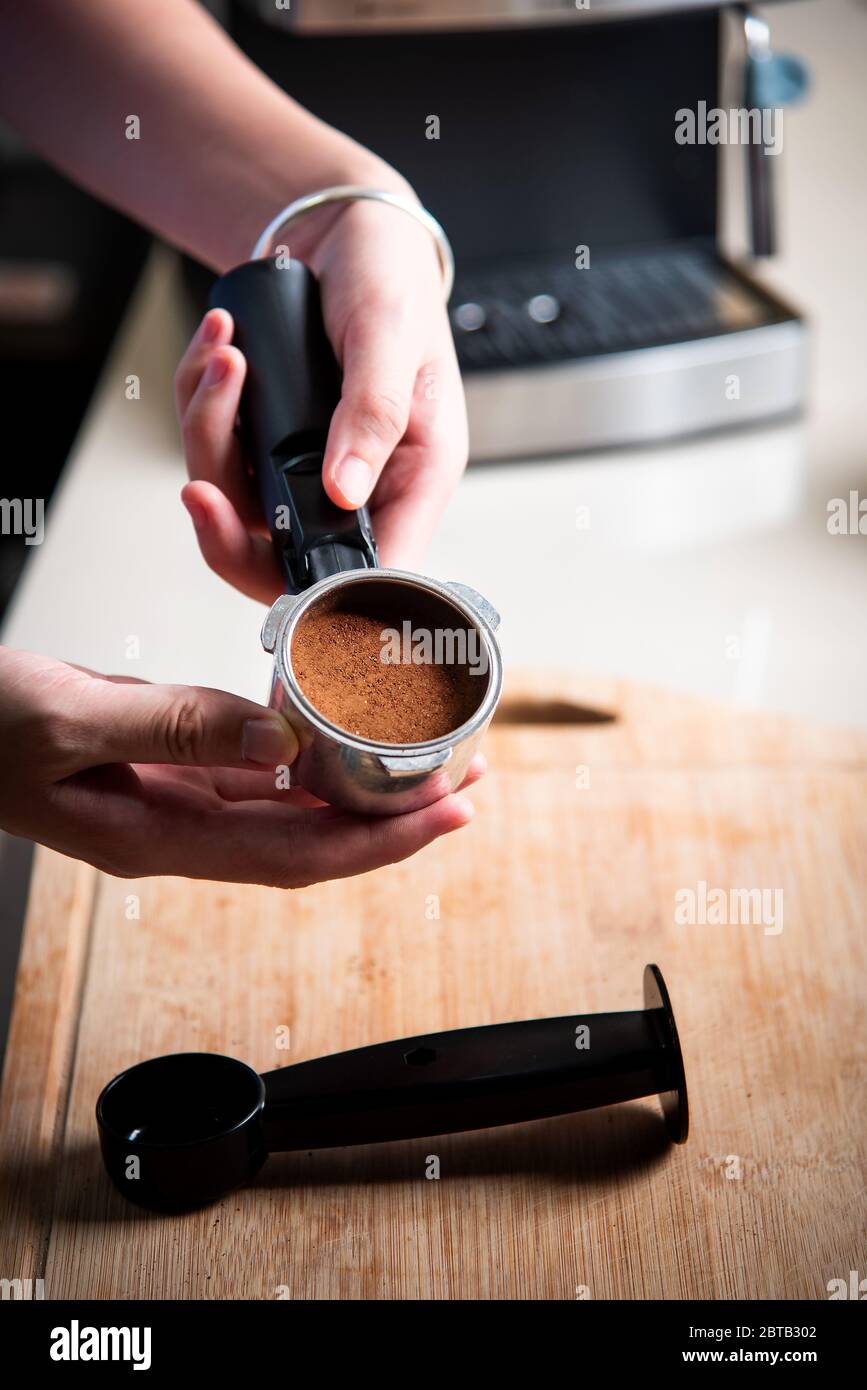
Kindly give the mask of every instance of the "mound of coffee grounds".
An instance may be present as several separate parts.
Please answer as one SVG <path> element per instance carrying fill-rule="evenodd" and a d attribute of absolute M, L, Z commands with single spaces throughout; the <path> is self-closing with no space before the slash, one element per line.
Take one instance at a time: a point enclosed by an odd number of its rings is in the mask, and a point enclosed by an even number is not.
<path fill-rule="evenodd" d="M 371 603 L 350 597 L 312 608 L 301 620 L 292 639 L 291 662 L 296 679 L 308 700 L 329 722 L 358 737 L 392 745 L 420 743 L 446 736 L 467 721 L 479 706 L 487 688 L 486 676 L 473 673 L 468 664 L 383 662 L 383 634 L 388 630 L 401 630 L 401 621 L 412 616 L 407 612 L 398 613 L 392 602 Z M 454 611 L 445 609 L 451 629 L 464 625 Z M 412 624 L 431 621 L 415 615 Z"/>

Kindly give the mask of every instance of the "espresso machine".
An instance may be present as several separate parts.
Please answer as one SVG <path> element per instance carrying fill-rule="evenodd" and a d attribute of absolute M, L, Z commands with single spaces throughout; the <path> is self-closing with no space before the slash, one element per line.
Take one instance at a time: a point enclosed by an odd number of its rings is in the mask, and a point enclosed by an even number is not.
<path fill-rule="evenodd" d="M 468 398 L 473 459 L 494 460 L 655 441 L 796 414 L 804 397 L 805 327 L 799 314 L 766 290 L 720 249 L 722 154 L 742 161 L 747 197 L 749 259 L 774 252 L 773 184 L 780 153 L 753 145 L 734 150 L 699 137 L 689 144 L 676 140 L 676 113 L 781 101 L 780 60 L 771 50 L 768 23 L 745 7 L 679 0 L 349 0 L 235 0 L 225 20 L 234 38 L 262 69 L 309 109 L 387 158 L 410 180 L 422 201 L 444 225 L 456 251 L 457 277 L 449 309 Z"/>

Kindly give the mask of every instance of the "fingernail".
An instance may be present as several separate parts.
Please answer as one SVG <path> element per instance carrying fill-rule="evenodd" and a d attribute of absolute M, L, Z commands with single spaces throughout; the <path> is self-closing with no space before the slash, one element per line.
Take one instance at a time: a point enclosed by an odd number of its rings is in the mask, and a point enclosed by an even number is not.
<path fill-rule="evenodd" d="M 475 808 L 473 802 L 463 795 L 458 795 L 455 799 L 456 804 L 459 808 L 464 818 L 463 824 L 467 824 L 473 819 L 475 812 Z"/>
<path fill-rule="evenodd" d="M 215 311 L 211 311 L 204 318 L 201 328 L 201 341 L 206 342 L 214 340 L 217 336 L 220 328 L 221 320 L 219 314 Z"/>
<path fill-rule="evenodd" d="M 203 530 L 207 524 L 207 515 L 204 509 L 201 505 L 194 501 L 189 501 L 182 499 L 197 532 Z"/>
<path fill-rule="evenodd" d="M 338 466 L 336 472 L 336 482 L 345 499 L 358 508 L 366 502 L 373 484 L 373 470 L 366 461 L 357 456 L 349 455 Z"/>
<path fill-rule="evenodd" d="M 206 386 L 214 386 L 225 377 L 229 363 L 228 356 L 215 352 L 208 361 L 203 378 Z"/>
<path fill-rule="evenodd" d="M 278 715 L 271 719 L 253 719 L 244 723 L 242 734 L 242 759 L 261 766 L 274 768 L 281 764 L 292 763 L 297 752 L 297 743 L 291 729 Z"/>

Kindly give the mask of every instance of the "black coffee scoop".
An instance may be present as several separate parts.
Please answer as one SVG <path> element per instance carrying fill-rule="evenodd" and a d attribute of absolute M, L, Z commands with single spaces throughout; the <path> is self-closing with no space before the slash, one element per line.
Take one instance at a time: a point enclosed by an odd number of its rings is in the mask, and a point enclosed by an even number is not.
<path fill-rule="evenodd" d="M 657 966 L 644 968 L 644 1010 L 554 1018 L 456 1030 L 374 1045 L 258 1074 L 242 1061 L 211 1053 L 180 1053 L 141 1062 L 117 1076 L 103 1090 L 95 1107 L 103 1159 L 111 1179 L 124 1196 L 144 1207 L 180 1210 L 204 1205 L 251 1181 L 271 1152 L 328 1148 L 466 1131 L 554 1116 L 659 1094 L 669 1135 L 675 1143 L 685 1142 L 688 1131 L 687 1093 L 682 1056 L 668 992 Z"/>

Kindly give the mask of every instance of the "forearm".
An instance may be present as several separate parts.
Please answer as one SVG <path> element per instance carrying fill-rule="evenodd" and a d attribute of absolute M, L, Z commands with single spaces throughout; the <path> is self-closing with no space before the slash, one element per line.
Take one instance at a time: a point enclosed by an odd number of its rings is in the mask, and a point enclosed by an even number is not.
<path fill-rule="evenodd" d="M 7 8 L 0 23 L 0 114 L 40 153 L 86 187 L 219 271 L 247 258 L 260 231 L 282 206 L 301 194 L 333 183 L 354 182 L 403 187 L 400 177 L 373 154 L 303 110 L 251 64 L 195 0 L 149 0 L 146 8 L 130 0 L 30 0 Z M 127 139 L 130 116 L 139 117 L 140 139 Z M 292 249 L 302 255 L 305 247 L 295 238 Z M 318 230 L 311 217 L 306 237 Z"/>

